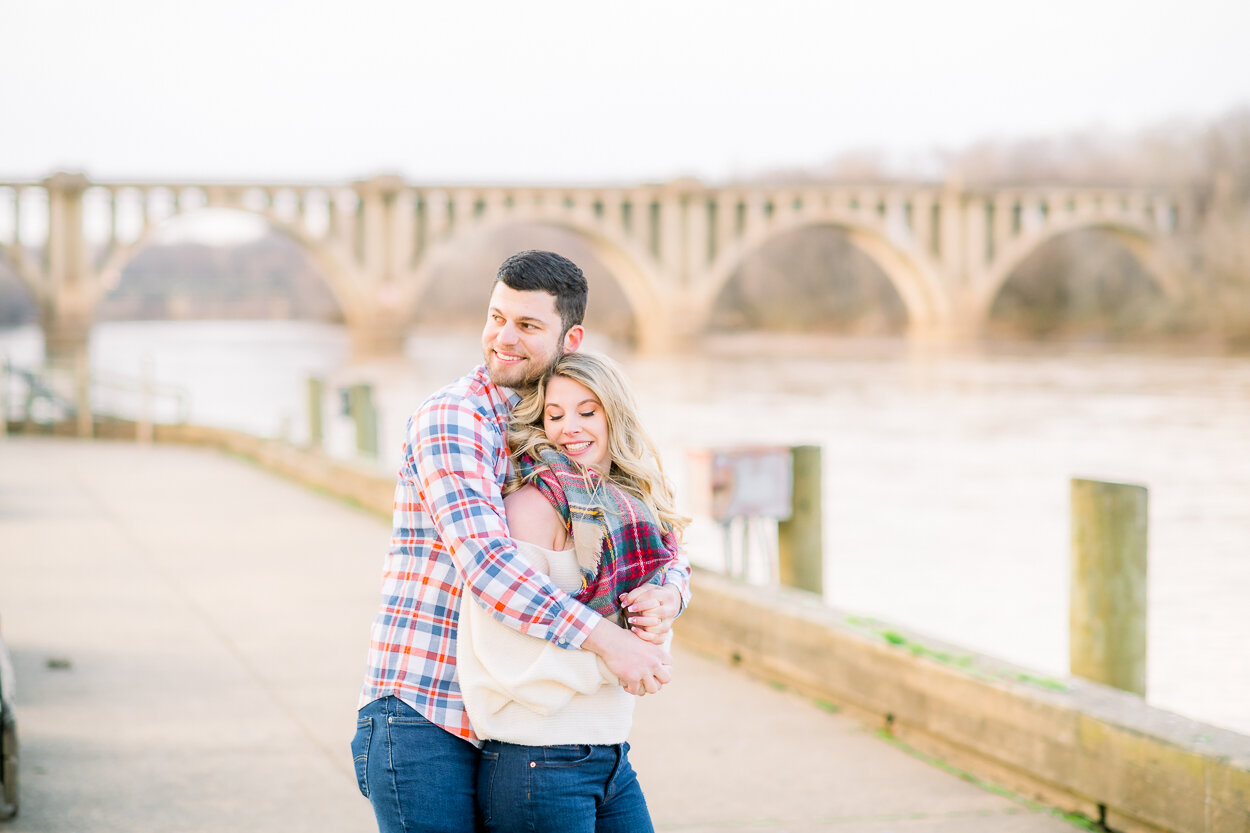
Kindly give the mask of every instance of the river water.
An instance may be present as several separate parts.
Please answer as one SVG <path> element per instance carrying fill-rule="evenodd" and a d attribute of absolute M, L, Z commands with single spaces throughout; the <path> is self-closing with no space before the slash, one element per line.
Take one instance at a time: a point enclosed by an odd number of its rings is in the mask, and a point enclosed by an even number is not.
<path fill-rule="evenodd" d="M 1250 735 L 1250 358 L 1123 351 L 1100 346 L 927 353 L 898 342 L 792 337 L 734 336 L 711 341 L 698 356 L 661 360 L 630 357 L 609 343 L 588 339 L 588 347 L 614 353 L 628 371 L 681 494 L 688 494 L 688 450 L 748 444 L 814 444 L 823 447 L 826 599 L 841 609 L 878 618 L 1051 674 L 1066 674 L 1070 479 L 1076 476 L 1143 484 L 1150 490 L 1148 699 L 1155 705 Z M 136 379 L 143 374 L 186 391 L 191 421 L 304 441 L 308 437 L 307 377 L 326 380 L 326 446 L 336 456 L 354 457 L 354 430 L 340 411 L 337 390 L 355 382 L 370 382 L 379 413 L 380 471 L 394 472 L 407 414 L 434 388 L 473 367 L 479 356 L 476 333 L 423 334 L 409 339 L 404 359 L 351 365 L 347 335 L 341 327 L 303 322 L 120 322 L 99 324 L 92 335 L 92 370 Z M 0 331 L 0 351 L 19 367 L 38 364 L 43 349 L 36 327 Z M 699 520 L 688 537 L 692 561 L 712 566 L 723 564 L 725 535 L 711 521 Z M 362 568 L 376 566 L 375 555 L 362 554 Z"/>

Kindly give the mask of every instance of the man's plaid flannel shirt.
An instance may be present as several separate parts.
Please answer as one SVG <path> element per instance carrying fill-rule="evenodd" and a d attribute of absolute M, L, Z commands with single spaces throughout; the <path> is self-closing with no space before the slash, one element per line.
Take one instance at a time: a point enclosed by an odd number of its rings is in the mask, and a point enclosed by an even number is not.
<path fill-rule="evenodd" d="M 485 366 L 479 368 L 427 399 L 410 420 L 395 494 L 392 541 L 384 563 L 381 607 L 372 624 L 368 668 L 357 707 L 389 695 L 396 696 L 437 725 L 462 738 L 477 742 L 465 713 L 456 673 L 456 628 L 461 600 L 466 590 L 507 625 L 565 648 L 579 648 L 601 617 L 555 587 L 547 577 L 530 569 L 517 555 L 502 513 L 502 488 L 510 467 L 503 431 L 519 395 L 491 383 Z M 664 581 L 678 585 L 684 605 L 689 595 L 689 567 L 683 555 L 679 567 L 670 570 Z"/>

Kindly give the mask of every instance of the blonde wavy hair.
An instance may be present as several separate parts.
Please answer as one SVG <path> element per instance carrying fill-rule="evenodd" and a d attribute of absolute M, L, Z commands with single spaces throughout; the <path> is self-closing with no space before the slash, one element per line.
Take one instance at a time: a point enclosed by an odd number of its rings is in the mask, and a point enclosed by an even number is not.
<path fill-rule="evenodd" d="M 568 378 L 583 385 L 594 394 L 603 408 L 608 428 L 608 446 L 611 463 L 608 478 L 649 507 L 664 529 L 672 531 L 679 539 L 691 519 L 677 512 L 672 487 L 664 473 L 656 446 L 639 421 L 637 404 L 623 372 L 615 362 L 601 354 L 578 351 L 562 355 L 533 390 L 525 395 L 513 410 L 507 433 L 508 446 L 514 459 L 526 453 L 539 460 L 537 452 L 542 447 L 554 448 L 544 431 L 545 395 L 548 381 L 556 376 Z M 524 485 L 515 471 L 504 491 L 509 494 Z"/>

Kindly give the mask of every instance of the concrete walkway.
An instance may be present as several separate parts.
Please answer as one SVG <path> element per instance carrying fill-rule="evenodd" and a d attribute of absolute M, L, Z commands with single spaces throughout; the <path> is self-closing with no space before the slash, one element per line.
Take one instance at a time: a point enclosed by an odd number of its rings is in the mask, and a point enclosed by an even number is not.
<path fill-rule="evenodd" d="M 322 831 L 344 833 L 375 830 L 371 812 L 355 785 L 348 747 L 388 526 L 376 518 L 213 450 L 14 437 L 0 440 L 0 627 L 18 672 L 22 813 L 0 831 Z M 682 649 L 678 630 L 675 684 L 641 702 L 632 740 L 634 758 L 659 831 L 836 831 L 840 833 L 1071 832 L 1071 824 L 917 759 L 849 719 Z"/>

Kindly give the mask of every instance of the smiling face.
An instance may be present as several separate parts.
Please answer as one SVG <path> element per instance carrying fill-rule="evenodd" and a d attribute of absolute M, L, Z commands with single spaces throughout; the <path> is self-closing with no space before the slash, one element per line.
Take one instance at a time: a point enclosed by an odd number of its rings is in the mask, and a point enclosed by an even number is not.
<path fill-rule="evenodd" d="M 593 392 L 579 382 L 565 376 L 554 376 L 547 382 L 543 421 L 544 431 L 548 440 L 567 455 L 574 462 L 586 468 L 592 468 L 606 476 L 611 464 L 609 444 L 610 436 L 605 409 Z"/>
<path fill-rule="evenodd" d="M 582 328 L 577 325 L 562 335 L 562 320 L 556 309 L 554 296 L 542 291 L 519 291 L 499 281 L 492 292 L 482 339 L 484 359 L 492 382 L 498 385 L 524 390 L 533 387 L 561 354 L 576 349 L 581 340 Z"/>

